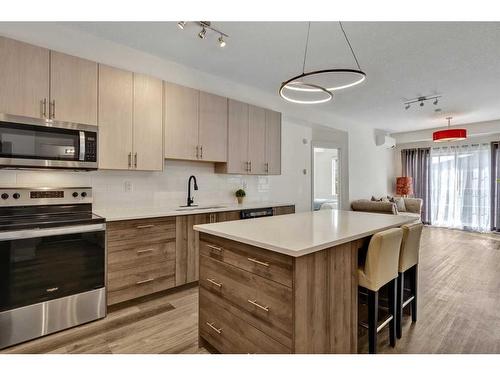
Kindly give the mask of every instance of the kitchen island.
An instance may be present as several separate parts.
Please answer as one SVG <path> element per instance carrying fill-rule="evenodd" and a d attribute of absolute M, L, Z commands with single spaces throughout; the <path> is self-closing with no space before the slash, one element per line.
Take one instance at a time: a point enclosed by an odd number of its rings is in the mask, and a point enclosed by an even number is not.
<path fill-rule="evenodd" d="M 200 232 L 200 261 L 199 328 L 200 344 L 222 353 L 357 353 L 357 267 L 358 251 L 374 233 L 414 221 L 414 219 L 400 216 L 336 210 L 324 210 L 249 220 L 200 225 L 195 225 L 194 229 Z"/>

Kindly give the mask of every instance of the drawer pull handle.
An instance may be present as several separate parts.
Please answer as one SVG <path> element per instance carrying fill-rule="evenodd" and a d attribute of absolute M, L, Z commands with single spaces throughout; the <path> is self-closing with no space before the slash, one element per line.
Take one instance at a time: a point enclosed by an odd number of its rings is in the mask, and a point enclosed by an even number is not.
<path fill-rule="evenodd" d="M 139 250 L 138 249 L 137 254 L 141 254 L 151 252 L 155 250 L 151 248 L 148 249 Z"/>
<path fill-rule="evenodd" d="M 207 244 L 207 247 L 213 250 L 220 252 L 222 252 L 222 248 L 221 247 L 217 247 L 212 245 Z"/>
<path fill-rule="evenodd" d="M 58 287 L 52 287 L 54 288 L 50 288 L 46 289 L 46 292 L 51 293 L 56 291 L 60 288 Z"/>
<path fill-rule="evenodd" d="M 257 300 L 248 300 L 248 302 L 257 307 L 267 312 L 269 312 L 269 307 L 267 306 L 260 305 L 260 304 L 255 301 Z"/>
<path fill-rule="evenodd" d="M 247 257 L 248 261 L 250 261 L 257 264 L 267 267 L 269 267 L 269 263 L 263 262 L 253 258 L 248 258 Z"/>
<path fill-rule="evenodd" d="M 139 225 L 135 227 L 138 229 L 142 229 L 151 228 L 155 226 L 156 225 L 150 224 L 148 225 Z"/>
<path fill-rule="evenodd" d="M 205 279 L 212 284 L 220 288 L 222 287 L 222 284 L 220 283 L 218 283 L 214 280 L 209 278 Z"/>
<path fill-rule="evenodd" d="M 138 285 L 147 283 L 151 282 L 155 280 L 154 278 L 149 278 L 149 279 L 138 281 L 135 283 Z"/>
<path fill-rule="evenodd" d="M 221 328 L 216 328 L 214 324 L 216 323 L 214 322 L 211 323 L 207 322 L 205 323 L 216 332 L 219 334 L 223 333 Z"/>

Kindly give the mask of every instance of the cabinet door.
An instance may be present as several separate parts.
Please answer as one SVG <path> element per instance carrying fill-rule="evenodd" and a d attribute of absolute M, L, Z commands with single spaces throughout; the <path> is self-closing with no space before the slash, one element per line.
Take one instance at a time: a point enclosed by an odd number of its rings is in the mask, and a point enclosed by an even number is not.
<path fill-rule="evenodd" d="M 0 113 L 4 113 L 32 117 L 48 117 L 49 86 L 49 50 L 20 42 L 11 39 L 0 37 Z"/>
<path fill-rule="evenodd" d="M 176 269 L 175 284 L 176 286 L 181 285 L 199 280 L 199 232 L 194 231 L 193 226 L 199 224 L 205 224 L 210 222 L 210 214 L 200 214 L 196 215 L 176 216 Z"/>
<path fill-rule="evenodd" d="M 228 102 L 228 158 L 225 173 L 248 174 L 248 137 L 249 115 L 249 105 L 241 102 L 229 99 Z"/>
<path fill-rule="evenodd" d="M 215 222 L 224 222 L 229 221 L 240 220 L 241 216 L 240 218 L 241 211 L 230 211 L 228 212 L 221 212 L 217 213 L 215 218 Z"/>
<path fill-rule="evenodd" d="M 95 125 L 97 124 L 97 117 L 98 67 L 97 63 L 57 52 L 51 51 L 51 60 L 50 97 L 52 105 L 52 118 L 64 121 Z"/>
<path fill-rule="evenodd" d="M 165 103 L 165 158 L 192 160 L 198 160 L 197 156 L 198 136 L 199 91 L 189 88 L 166 82 L 165 83 L 165 93 L 164 97 Z"/>
<path fill-rule="evenodd" d="M 134 164 L 136 170 L 159 171 L 163 170 L 163 134 L 162 111 L 163 88 L 161 80 L 140 74 L 134 74 L 133 137 Z"/>
<path fill-rule="evenodd" d="M 99 149 L 99 168 L 104 169 L 129 169 L 131 165 L 132 149 L 133 95 L 133 73 L 126 71 L 103 65 L 99 65 L 99 137 L 98 141 Z"/>
<path fill-rule="evenodd" d="M 248 152 L 250 164 L 250 174 L 255 174 L 259 175 L 266 174 L 266 160 L 265 156 L 266 146 L 266 110 L 262 108 L 251 105 L 249 105 L 249 121 Z"/>
<path fill-rule="evenodd" d="M 227 158 L 227 125 L 228 109 L 227 98 L 222 97 L 204 92 L 200 92 L 199 107 L 199 133 L 200 159 L 205 161 L 222 162 L 226 162 Z"/>
<path fill-rule="evenodd" d="M 265 167 L 267 174 L 273 175 L 277 175 L 281 174 L 281 113 L 269 110 L 266 110 L 266 162 Z"/>

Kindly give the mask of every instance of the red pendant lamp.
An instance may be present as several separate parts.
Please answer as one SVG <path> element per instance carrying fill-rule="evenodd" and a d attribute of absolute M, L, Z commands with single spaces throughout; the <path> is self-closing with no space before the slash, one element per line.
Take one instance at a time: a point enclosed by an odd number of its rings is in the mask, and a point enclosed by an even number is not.
<path fill-rule="evenodd" d="M 450 129 L 450 122 L 453 117 L 447 117 L 448 123 L 448 129 L 433 132 L 433 142 L 441 142 L 456 141 L 465 140 L 467 137 L 467 129 Z"/>

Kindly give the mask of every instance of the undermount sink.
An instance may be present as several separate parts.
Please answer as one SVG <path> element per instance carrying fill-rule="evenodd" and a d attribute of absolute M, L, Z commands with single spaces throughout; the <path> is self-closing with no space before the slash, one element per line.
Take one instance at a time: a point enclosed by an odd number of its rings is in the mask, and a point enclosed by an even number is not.
<path fill-rule="evenodd" d="M 200 210 L 217 209 L 221 208 L 225 208 L 227 206 L 220 205 L 216 205 L 214 206 L 204 206 L 200 207 L 196 206 L 188 207 L 182 207 L 175 210 L 177 211 L 187 211 Z"/>

